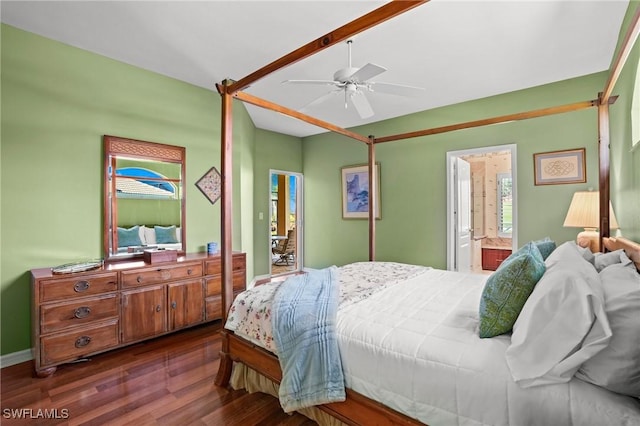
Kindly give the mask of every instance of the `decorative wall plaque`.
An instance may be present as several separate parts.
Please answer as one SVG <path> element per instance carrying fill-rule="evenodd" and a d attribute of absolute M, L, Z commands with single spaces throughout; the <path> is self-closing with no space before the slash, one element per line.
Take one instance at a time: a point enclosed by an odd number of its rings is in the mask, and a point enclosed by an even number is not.
<path fill-rule="evenodd" d="M 216 167 L 212 167 L 209 171 L 202 176 L 195 184 L 198 188 L 209 200 L 213 205 L 221 196 L 221 191 L 222 187 L 221 176 Z"/>

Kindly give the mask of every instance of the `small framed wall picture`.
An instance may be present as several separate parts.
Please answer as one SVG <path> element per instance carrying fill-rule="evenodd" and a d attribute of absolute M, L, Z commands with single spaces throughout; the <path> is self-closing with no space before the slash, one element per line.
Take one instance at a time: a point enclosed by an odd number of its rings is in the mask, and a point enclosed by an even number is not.
<path fill-rule="evenodd" d="M 345 219 L 368 219 L 370 202 L 369 174 L 368 165 L 345 166 L 341 170 L 342 202 L 342 217 Z M 377 201 L 375 215 L 376 219 L 381 219 L 380 186 L 380 163 L 376 163 L 375 168 L 375 173 L 378 177 L 375 181 Z"/>
<path fill-rule="evenodd" d="M 585 147 L 576 149 L 537 153 L 533 155 L 534 159 L 534 177 L 535 185 L 548 185 L 563 184 L 582 183 L 586 182 L 586 168 Z"/>
<path fill-rule="evenodd" d="M 213 167 L 207 171 L 195 184 L 198 188 L 213 205 L 221 196 L 222 189 L 222 185 L 221 176 L 216 167 Z"/>

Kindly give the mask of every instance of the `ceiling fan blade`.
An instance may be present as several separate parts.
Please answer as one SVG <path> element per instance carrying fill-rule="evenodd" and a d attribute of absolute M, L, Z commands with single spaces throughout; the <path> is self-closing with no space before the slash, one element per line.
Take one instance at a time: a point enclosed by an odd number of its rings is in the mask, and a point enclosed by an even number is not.
<path fill-rule="evenodd" d="M 286 80 L 281 82 L 283 83 L 281 84 L 305 84 L 326 85 L 334 85 L 341 84 L 341 83 L 336 81 L 330 80 Z"/>
<path fill-rule="evenodd" d="M 342 92 L 342 89 L 337 89 L 329 92 L 319 97 L 305 105 L 301 108 L 298 111 L 303 112 L 309 108 L 319 104 L 323 102 L 331 97 L 336 95 L 337 94 Z"/>
<path fill-rule="evenodd" d="M 388 70 L 383 67 L 370 63 L 368 63 L 362 67 L 350 76 L 348 78 L 349 81 L 360 82 L 364 82 L 371 78 L 372 78 Z"/>
<path fill-rule="evenodd" d="M 363 92 L 357 91 L 352 94 L 350 98 L 356 110 L 361 118 L 368 118 L 374 115 L 373 109 L 370 104 Z"/>
<path fill-rule="evenodd" d="M 368 83 L 370 91 L 383 93 L 401 96 L 405 96 L 414 97 L 419 96 L 426 90 L 423 88 L 389 83 L 375 82 Z"/>

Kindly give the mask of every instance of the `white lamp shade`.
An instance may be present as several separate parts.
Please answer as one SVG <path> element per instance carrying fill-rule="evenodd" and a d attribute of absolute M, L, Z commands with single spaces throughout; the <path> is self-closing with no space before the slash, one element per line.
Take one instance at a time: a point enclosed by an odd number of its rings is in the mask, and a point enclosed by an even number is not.
<path fill-rule="evenodd" d="M 575 227 L 596 229 L 600 227 L 599 208 L 599 192 L 589 191 L 579 191 L 574 194 L 567 214 L 564 223 L 563 227 Z M 611 203 L 609 204 L 610 210 L 609 215 L 610 229 L 618 229 L 619 227 Z"/>

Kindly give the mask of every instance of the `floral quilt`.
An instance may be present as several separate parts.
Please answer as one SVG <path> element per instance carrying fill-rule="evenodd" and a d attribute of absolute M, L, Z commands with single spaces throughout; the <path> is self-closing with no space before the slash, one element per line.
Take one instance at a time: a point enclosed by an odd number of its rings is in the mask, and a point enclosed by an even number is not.
<path fill-rule="evenodd" d="M 356 303 L 390 286 L 415 277 L 427 271 L 430 267 L 391 262 L 356 262 L 338 268 L 340 287 L 340 295 L 339 310 L 346 306 Z M 238 295 L 231 306 L 225 328 L 233 331 L 237 334 L 270 351 L 277 354 L 273 338 L 271 319 L 271 304 L 275 293 L 281 283 L 276 282 L 257 286 Z"/>

